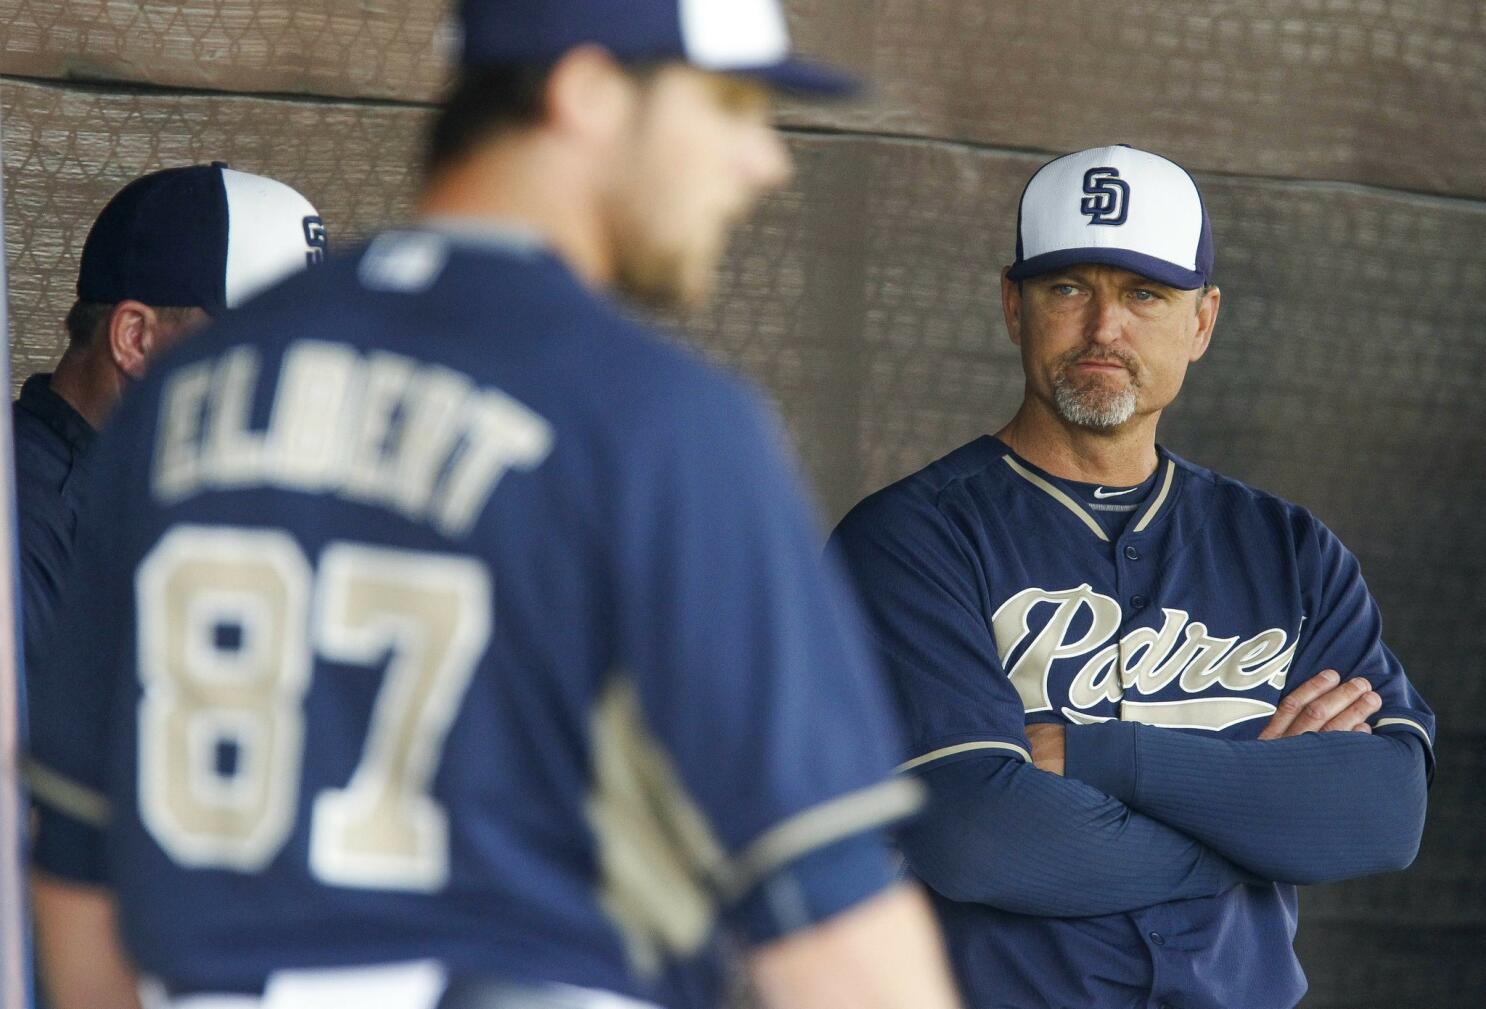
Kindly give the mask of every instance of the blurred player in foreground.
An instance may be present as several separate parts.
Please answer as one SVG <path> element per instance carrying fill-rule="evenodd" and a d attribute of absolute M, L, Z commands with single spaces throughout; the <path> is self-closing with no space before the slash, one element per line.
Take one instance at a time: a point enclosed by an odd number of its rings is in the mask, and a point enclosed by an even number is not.
<path fill-rule="evenodd" d="M 915 887 L 896 883 L 881 831 L 919 806 L 921 785 L 891 776 L 899 734 L 841 573 L 819 559 L 816 528 L 774 422 L 749 390 L 616 312 L 609 287 L 657 304 L 693 304 L 706 294 L 730 224 L 789 174 L 787 153 L 769 123 L 769 88 L 840 91 L 843 79 L 790 58 L 783 16 L 772 0 L 471 0 L 463 5 L 463 78 L 435 127 L 420 224 L 376 237 L 360 255 L 282 285 L 181 348 L 128 399 L 100 447 L 94 490 L 107 507 L 85 512 L 78 547 L 91 575 L 65 606 L 66 628 L 37 677 L 34 753 L 45 811 L 35 858 L 40 872 L 116 893 L 126 957 L 176 1009 L 683 1005 L 681 977 L 723 926 L 748 940 L 752 975 L 768 1006 L 945 1009 L 956 1003 L 927 903 Z M 130 972 L 96 973 L 103 934 L 46 964 L 61 1009 L 133 1007 Z"/>
<path fill-rule="evenodd" d="M 1219 308 L 1210 227 L 1196 183 L 1175 163 L 1128 147 L 1109 147 L 1057 158 L 1035 174 L 1022 197 L 1016 260 L 1003 277 L 1004 319 L 1027 374 L 1023 404 L 1009 423 L 865 500 L 835 533 L 866 599 L 882 654 L 911 723 L 910 768 L 932 786 L 931 811 L 903 839 L 911 869 L 931 886 L 968 1003 L 1019 1009 L 1068 1006 L 1217 1008 L 1294 1006 L 1307 986 L 1293 950 L 1297 885 L 1402 868 L 1414 859 L 1423 825 L 1434 718 L 1380 638 L 1381 618 L 1352 554 L 1306 510 L 1180 459 L 1155 442 L 1158 420 L 1211 340 Z"/>
<path fill-rule="evenodd" d="M 302 195 L 280 182 L 215 164 L 166 169 L 132 181 L 112 198 L 95 221 L 82 251 L 76 301 L 67 315 L 68 345 L 54 372 L 30 376 L 13 406 L 22 599 L 28 667 L 38 665 L 38 645 L 47 635 L 71 560 L 86 454 L 126 388 L 143 377 L 152 361 L 202 325 L 292 272 L 323 259 L 327 237 L 319 213 Z M 103 892 L 53 886 L 38 876 L 33 889 L 40 916 L 51 928 L 39 937 L 42 948 L 69 948 L 112 918 Z"/>

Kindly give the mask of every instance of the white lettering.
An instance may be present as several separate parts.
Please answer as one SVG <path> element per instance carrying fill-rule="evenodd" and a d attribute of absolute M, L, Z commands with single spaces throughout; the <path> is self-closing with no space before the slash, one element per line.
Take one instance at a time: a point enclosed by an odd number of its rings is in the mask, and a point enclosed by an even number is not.
<path fill-rule="evenodd" d="M 200 480 L 200 460 L 197 447 L 202 421 L 202 410 L 211 382 L 212 374 L 209 364 L 198 363 L 186 367 L 170 376 L 162 394 L 163 405 L 153 469 L 153 492 L 158 500 L 169 503 L 191 493 Z"/>
<path fill-rule="evenodd" d="M 229 350 L 218 362 L 214 370 L 210 400 L 208 404 L 205 442 L 201 456 L 208 480 L 217 487 L 242 487 L 258 482 L 262 464 L 262 438 L 250 430 L 253 399 L 259 371 L 258 355 L 255 348 L 244 346 Z"/>
<path fill-rule="evenodd" d="M 513 469 L 532 469 L 550 454 L 553 438 L 549 423 L 498 389 L 478 389 L 469 378 L 453 370 L 389 353 L 362 355 L 347 345 L 305 340 L 292 346 L 284 356 L 266 433 L 251 426 L 260 365 L 254 348 L 237 347 L 213 361 L 192 365 L 170 378 L 163 394 L 153 476 L 155 498 L 169 503 L 209 489 L 269 486 L 310 493 L 332 493 L 359 502 L 391 508 L 453 536 L 465 535 L 478 519 L 500 480 Z"/>
<path fill-rule="evenodd" d="M 1043 603 L 1053 603 L 1057 608 L 1036 638 L 1008 673 L 1028 712 L 1048 710 L 1052 707 L 1048 691 L 1046 673 L 1057 660 L 1080 655 L 1106 641 L 1119 630 L 1120 606 L 1113 600 L 1094 592 L 1087 583 L 1075 589 L 1055 593 L 1033 588 L 1022 591 L 1004 602 L 992 619 L 998 650 L 1004 663 L 1029 632 L 1032 610 Z M 1087 606 L 1090 613 L 1090 626 L 1079 640 L 1070 643 L 1064 640 L 1079 611 Z"/>
<path fill-rule="evenodd" d="M 1182 609 L 1164 609 L 1162 626 L 1137 628 L 1118 638 L 1122 610 L 1117 602 L 1086 585 L 1059 591 L 1030 588 L 1013 595 L 993 614 L 992 625 L 999 654 L 1027 712 L 1051 710 L 1051 669 L 1060 661 L 1087 657 L 1068 685 L 1068 706 L 1060 710 L 1072 721 L 1084 723 L 1105 719 L 1085 712 L 1105 702 L 1119 704 L 1122 719 L 1182 727 L 1218 729 L 1274 712 L 1274 705 L 1257 698 L 1222 697 L 1145 701 L 1127 697 L 1127 691 L 1149 698 L 1179 681 L 1182 691 L 1192 695 L 1220 687 L 1230 691 L 1247 691 L 1265 685 L 1282 690 L 1298 645 L 1298 631 L 1293 637 L 1282 628 L 1269 628 L 1240 643 L 1238 637 L 1217 637 Z M 1042 627 L 1034 632 L 1034 620 L 1050 608 Z M 1088 626 L 1080 631 L 1079 614 L 1088 612 Z"/>
<path fill-rule="evenodd" d="M 358 357 L 351 348 L 338 344 L 307 342 L 295 345 L 286 356 L 282 365 L 269 434 L 267 454 L 272 461 L 274 482 L 281 487 L 313 494 L 341 484 L 344 460 L 342 425 L 355 390 L 353 385 L 359 378 Z"/>

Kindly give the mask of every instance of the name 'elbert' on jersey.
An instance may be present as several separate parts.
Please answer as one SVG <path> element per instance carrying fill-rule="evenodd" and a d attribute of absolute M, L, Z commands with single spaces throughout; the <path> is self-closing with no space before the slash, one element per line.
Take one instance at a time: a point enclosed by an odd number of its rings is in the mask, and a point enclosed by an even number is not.
<path fill-rule="evenodd" d="M 284 356 L 265 429 L 254 429 L 252 421 L 261 373 L 258 351 L 249 346 L 236 346 L 218 357 L 184 367 L 171 376 L 164 390 L 152 471 L 152 492 L 160 503 L 173 503 L 204 491 L 264 486 L 314 493 L 330 493 L 352 501 L 385 507 L 429 524 L 448 537 L 461 537 L 475 523 L 499 480 L 512 469 L 532 469 L 549 454 L 554 440 L 549 423 L 500 390 L 478 387 L 462 372 L 386 351 L 363 353 L 346 344 L 305 340 L 292 345 Z"/>

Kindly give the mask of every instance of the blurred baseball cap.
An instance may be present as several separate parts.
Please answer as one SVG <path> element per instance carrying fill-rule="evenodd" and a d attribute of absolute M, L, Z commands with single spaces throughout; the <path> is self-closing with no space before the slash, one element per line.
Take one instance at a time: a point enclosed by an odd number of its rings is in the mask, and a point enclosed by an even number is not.
<path fill-rule="evenodd" d="M 1077 264 L 1099 264 L 1120 267 L 1179 289 L 1195 289 L 1211 281 L 1214 264 L 1214 248 L 1209 217 L 1196 183 L 1185 169 L 1164 157 L 1123 145 L 1085 150 L 1058 158 L 1042 166 L 1027 184 L 1020 202 L 1016 258 L 1007 276 L 1018 281 Z"/>
<path fill-rule="evenodd" d="M 551 61 L 582 44 L 599 44 L 624 63 L 677 59 L 704 70 L 756 78 L 783 90 L 824 95 L 845 95 L 860 89 L 859 80 L 839 70 L 793 57 L 785 15 L 776 0 L 460 0 L 461 64 L 468 67 Z"/>
<path fill-rule="evenodd" d="M 296 190 L 275 180 L 239 171 L 219 162 L 157 171 L 131 182 L 111 199 L 93 225 L 83 249 L 77 286 L 80 300 L 108 304 L 131 298 L 153 306 L 201 307 L 214 316 L 237 306 L 291 273 L 323 260 L 328 243 L 320 213 Z"/>

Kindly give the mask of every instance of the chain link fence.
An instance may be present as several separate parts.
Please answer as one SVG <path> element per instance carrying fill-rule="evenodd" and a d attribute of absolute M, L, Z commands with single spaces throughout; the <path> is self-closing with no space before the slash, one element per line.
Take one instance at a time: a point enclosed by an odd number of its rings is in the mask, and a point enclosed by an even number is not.
<path fill-rule="evenodd" d="M 734 244 L 715 305 L 681 324 L 688 339 L 755 378 L 779 403 L 828 519 L 865 494 L 1002 423 L 1021 397 L 1020 363 L 1000 324 L 999 269 L 1011 256 L 1017 195 L 1044 153 L 1124 140 L 1167 152 L 1197 170 L 1214 220 L 1224 301 L 1216 341 L 1162 430 L 1174 450 L 1310 506 L 1358 552 L 1387 620 L 1388 639 L 1440 716 L 1439 767 L 1424 850 L 1411 871 L 1305 891 L 1300 944 L 1313 984 L 1310 1009 L 1479 1006 L 1486 997 L 1486 806 L 1486 736 L 1474 717 L 1486 704 L 1476 656 L 1486 653 L 1486 534 L 1474 516 L 1486 490 L 1486 330 L 1486 7 L 1470 0 L 1314 0 L 1201 5 L 1065 3 L 900 0 L 797 0 L 794 23 L 807 48 L 844 52 L 881 83 L 865 105 L 785 109 L 799 172 L 791 188 L 768 201 Z M 82 241 L 103 202 L 132 177 L 168 165 L 219 160 L 293 184 L 319 206 L 338 245 L 409 214 L 421 136 L 446 74 L 441 6 L 380 0 L 217 0 L 184 3 L 0 0 L 0 99 L 5 120 L 5 217 L 16 381 L 51 364 L 60 352 Z"/>

